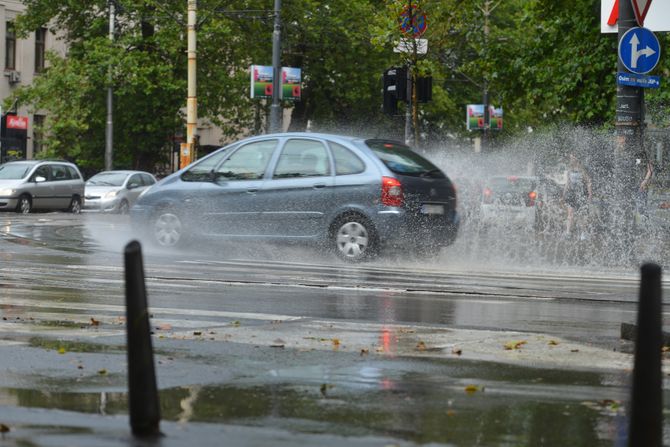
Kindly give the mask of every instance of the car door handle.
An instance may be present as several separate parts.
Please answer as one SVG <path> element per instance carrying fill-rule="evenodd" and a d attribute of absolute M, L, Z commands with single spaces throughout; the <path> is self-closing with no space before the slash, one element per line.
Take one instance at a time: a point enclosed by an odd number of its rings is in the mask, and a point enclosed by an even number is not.
<path fill-rule="evenodd" d="M 313 188 L 318 189 L 325 188 L 326 186 L 326 184 L 322 183 L 318 183 L 313 185 Z"/>
<path fill-rule="evenodd" d="M 248 193 L 253 194 L 257 193 L 259 189 L 257 188 L 251 188 L 247 190 Z"/>

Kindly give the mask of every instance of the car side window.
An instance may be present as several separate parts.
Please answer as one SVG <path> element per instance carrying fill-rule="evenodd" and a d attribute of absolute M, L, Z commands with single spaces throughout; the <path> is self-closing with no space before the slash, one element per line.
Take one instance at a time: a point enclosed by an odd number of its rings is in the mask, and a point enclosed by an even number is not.
<path fill-rule="evenodd" d="M 127 183 L 127 187 L 130 188 L 136 188 L 143 185 L 142 184 L 141 178 L 139 174 L 133 174 L 130 178 Z"/>
<path fill-rule="evenodd" d="M 71 180 L 70 175 L 65 165 L 55 164 L 51 166 L 51 173 L 53 181 L 60 181 Z"/>
<path fill-rule="evenodd" d="M 265 140 L 251 143 L 241 147 L 237 150 L 215 170 L 217 180 L 253 180 L 262 179 L 267 168 L 268 163 L 277 145 L 277 140 Z"/>
<path fill-rule="evenodd" d="M 365 169 L 365 164 L 357 155 L 347 148 L 339 144 L 330 141 L 330 145 L 335 163 L 336 175 L 345 175 L 362 173 Z"/>
<path fill-rule="evenodd" d="M 31 178 L 31 181 L 35 181 L 36 177 L 44 177 L 48 182 L 50 179 L 50 170 L 48 165 L 42 165 L 38 167 L 37 167 L 34 173 Z"/>
<path fill-rule="evenodd" d="M 151 176 L 147 174 L 141 174 L 142 182 L 145 186 L 149 186 L 154 184 L 155 182 L 154 178 Z"/>
<path fill-rule="evenodd" d="M 306 177 L 325 176 L 330 175 L 330 164 L 328 154 L 326 148 L 321 142 L 312 140 L 292 139 L 286 143 L 280 156 L 274 173 L 273 178 L 287 178 Z"/>
<path fill-rule="evenodd" d="M 222 150 L 205 159 L 197 161 L 195 164 L 181 175 L 181 180 L 187 182 L 210 181 L 212 170 L 230 153 L 230 149 L 226 150 Z"/>
<path fill-rule="evenodd" d="M 78 173 L 76 169 L 70 166 L 66 166 L 67 171 L 68 170 L 71 179 L 80 180 L 81 178 L 80 174 Z"/>

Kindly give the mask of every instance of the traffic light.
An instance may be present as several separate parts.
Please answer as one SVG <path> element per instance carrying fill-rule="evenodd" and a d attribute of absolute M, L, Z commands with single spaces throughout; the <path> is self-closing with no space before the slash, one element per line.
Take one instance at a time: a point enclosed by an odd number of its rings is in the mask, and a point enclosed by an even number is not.
<path fill-rule="evenodd" d="M 425 103 L 432 100 L 432 77 L 428 76 L 429 77 L 418 77 L 416 81 L 417 92 L 417 101 L 421 103 Z"/>
<path fill-rule="evenodd" d="M 390 115 L 397 115 L 397 101 L 407 101 L 407 67 L 393 67 L 384 71 L 383 78 L 383 112 Z"/>

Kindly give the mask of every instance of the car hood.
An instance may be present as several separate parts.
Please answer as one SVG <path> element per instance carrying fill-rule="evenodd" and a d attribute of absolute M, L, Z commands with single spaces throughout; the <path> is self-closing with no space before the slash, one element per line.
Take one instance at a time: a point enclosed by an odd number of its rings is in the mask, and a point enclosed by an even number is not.
<path fill-rule="evenodd" d="M 122 189 L 122 187 L 116 186 L 93 186 L 85 185 L 85 195 L 101 195 L 105 194 L 109 192 L 114 192 L 118 191 Z"/>
<path fill-rule="evenodd" d="M 0 189 L 13 188 L 15 188 L 19 186 L 25 182 L 25 179 L 8 179 L 4 180 L 0 180 Z"/>

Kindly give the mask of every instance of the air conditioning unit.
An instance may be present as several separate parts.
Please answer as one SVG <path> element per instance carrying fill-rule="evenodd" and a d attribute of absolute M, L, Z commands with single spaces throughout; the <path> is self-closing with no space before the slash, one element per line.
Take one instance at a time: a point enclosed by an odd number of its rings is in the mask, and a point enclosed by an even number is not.
<path fill-rule="evenodd" d="M 10 84 L 15 84 L 21 81 L 21 73 L 17 71 L 11 71 L 4 74 L 8 77 L 8 79 Z"/>

